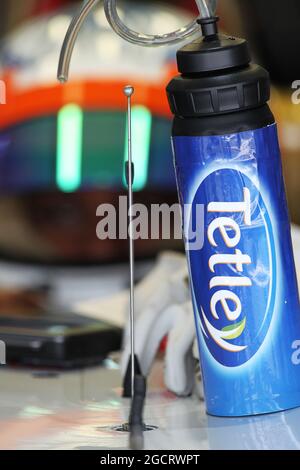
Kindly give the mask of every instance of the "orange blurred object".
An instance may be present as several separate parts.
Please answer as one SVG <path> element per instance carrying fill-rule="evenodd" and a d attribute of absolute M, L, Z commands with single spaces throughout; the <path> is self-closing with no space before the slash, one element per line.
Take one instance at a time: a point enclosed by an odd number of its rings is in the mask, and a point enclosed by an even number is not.
<path fill-rule="evenodd" d="M 9 126 L 30 119 L 55 114 L 65 105 L 71 103 L 76 104 L 86 110 L 126 110 L 126 104 L 122 90 L 127 83 L 124 79 L 120 80 L 112 79 L 92 80 L 74 80 L 64 85 L 58 84 L 41 86 L 23 89 L 14 84 L 13 73 L 8 73 L 3 78 L 6 84 L 6 105 L 2 108 L 0 116 L 0 127 L 4 128 Z M 135 82 L 135 102 L 140 103 L 149 108 L 153 114 L 171 118 L 170 111 L 164 87 L 161 83 L 153 83 L 145 82 Z M 170 65 L 170 69 L 166 71 L 165 84 L 174 76 L 174 65 Z"/>

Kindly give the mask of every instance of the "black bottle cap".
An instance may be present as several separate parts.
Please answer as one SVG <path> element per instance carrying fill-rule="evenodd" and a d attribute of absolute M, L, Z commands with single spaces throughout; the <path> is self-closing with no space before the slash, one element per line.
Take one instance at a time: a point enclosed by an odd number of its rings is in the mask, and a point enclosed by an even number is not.
<path fill-rule="evenodd" d="M 218 34 L 217 17 L 198 20 L 204 36 L 181 48 L 177 54 L 178 68 L 181 75 L 172 80 L 167 89 L 170 106 L 173 114 L 183 117 L 197 117 L 222 114 L 256 108 L 264 105 L 270 99 L 270 82 L 268 72 L 260 66 L 251 64 L 251 58 L 246 40 Z"/>
<path fill-rule="evenodd" d="M 218 17 L 197 20 L 202 28 L 203 37 L 196 40 L 180 49 L 177 54 L 178 69 L 180 73 L 184 74 L 205 73 L 245 66 L 250 63 L 251 58 L 246 40 L 229 36 L 219 35 L 217 27 Z"/>

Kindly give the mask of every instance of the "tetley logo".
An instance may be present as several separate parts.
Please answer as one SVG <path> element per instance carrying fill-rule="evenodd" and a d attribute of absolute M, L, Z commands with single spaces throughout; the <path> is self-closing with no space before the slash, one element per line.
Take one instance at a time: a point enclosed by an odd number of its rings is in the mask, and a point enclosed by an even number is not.
<path fill-rule="evenodd" d="M 274 242 L 269 214 L 260 192 L 246 175 L 232 169 L 223 169 L 209 175 L 198 188 L 193 204 L 205 204 L 205 242 L 202 250 L 190 253 L 194 295 L 203 338 L 212 356 L 221 364 L 228 367 L 234 367 L 244 364 L 258 351 L 265 339 L 271 322 L 275 299 L 276 268 Z M 218 200 L 210 199 L 211 187 L 214 195 L 218 194 Z M 207 285 L 203 286 L 204 277 L 207 281 Z"/>

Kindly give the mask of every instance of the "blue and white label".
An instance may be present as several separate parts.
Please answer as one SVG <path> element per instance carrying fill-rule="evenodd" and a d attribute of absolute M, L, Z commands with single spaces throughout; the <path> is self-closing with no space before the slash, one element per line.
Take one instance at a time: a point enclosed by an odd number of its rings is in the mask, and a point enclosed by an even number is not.
<path fill-rule="evenodd" d="M 265 340 L 271 323 L 276 289 L 276 273 L 275 250 L 269 213 L 261 195 L 249 178 L 236 170 L 230 169 L 221 169 L 211 174 L 200 184 L 193 201 L 193 205 L 205 205 L 205 241 L 202 250 L 189 250 L 192 280 L 202 279 L 202 289 L 194 289 L 194 297 L 201 324 L 202 333 L 210 353 L 222 365 L 232 367 L 242 365 L 254 356 Z M 216 188 L 222 184 L 222 197 L 209 197 L 212 188 Z M 203 285 L 204 279 L 207 285 Z"/>
<path fill-rule="evenodd" d="M 219 416 L 242 416 L 274 412 L 300 406 L 299 342 L 300 334 L 300 315 L 299 298 L 286 200 L 276 126 L 272 125 L 264 128 L 226 135 L 198 136 L 178 136 L 173 139 L 177 181 L 180 200 L 183 206 L 185 240 L 189 269 L 207 409 L 208 413 Z M 202 243 L 195 243 L 191 234 L 197 234 L 193 237 Z"/>

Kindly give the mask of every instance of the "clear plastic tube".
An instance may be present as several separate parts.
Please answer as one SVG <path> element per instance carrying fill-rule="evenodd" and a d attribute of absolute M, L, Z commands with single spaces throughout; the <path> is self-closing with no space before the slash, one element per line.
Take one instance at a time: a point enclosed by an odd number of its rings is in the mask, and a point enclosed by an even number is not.
<path fill-rule="evenodd" d="M 104 8 L 107 19 L 110 25 L 115 32 L 126 41 L 148 47 L 159 46 L 176 43 L 185 39 L 199 31 L 199 26 L 196 19 L 187 25 L 178 30 L 166 34 L 158 35 L 149 35 L 134 31 L 129 28 L 123 23 L 118 14 L 117 7 L 117 0 L 104 0 Z M 202 18 L 207 18 L 215 15 L 217 0 L 195 0 Z"/>
<path fill-rule="evenodd" d="M 116 4 L 118 0 L 104 0 L 104 8 L 107 19 L 113 30 L 121 37 L 127 41 L 132 43 L 150 47 L 177 43 L 185 39 L 199 31 L 199 26 L 196 19 L 187 25 L 178 30 L 166 34 L 158 35 L 149 35 L 137 32 L 132 30 L 125 25 L 119 17 Z M 61 51 L 58 70 L 58 79 L 62 82 L 67 81 L 72 54 L 81 27 L 86 18 L 93 9 L 101 0 L 86 0 L 78 14 L 74 17 L 66 35 Z M 206 18 L 214 16 L 217 4 L 217 0 L 195 0 L 202 18 Z"/>
<path fill-rule="evenodd" d="M 195 0 L 196 3 L 200 14 L 202 18 L 209 18 L 215 15 L 216 10 L 217 6 L 217 0 Z"/>

